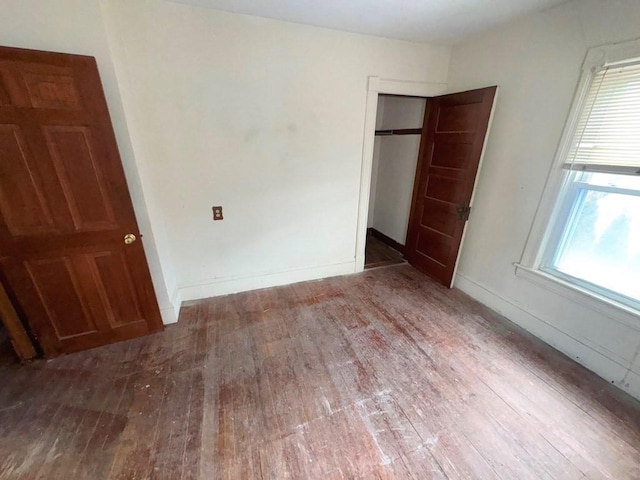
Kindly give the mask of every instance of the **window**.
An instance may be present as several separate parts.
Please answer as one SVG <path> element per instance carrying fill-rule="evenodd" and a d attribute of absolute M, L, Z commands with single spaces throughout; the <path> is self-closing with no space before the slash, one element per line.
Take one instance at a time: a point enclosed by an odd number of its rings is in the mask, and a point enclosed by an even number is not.
<path fill-rule="evenodd" d="M 537 266 L 541 271 L 575 285 L 640 310 L 640 59 L 601 66 L 591 71 L 586 84 L 586 94 L 580 102 L 573 128 L 566 135 L 570 141 L 564 150 L 560 188 Z"/>

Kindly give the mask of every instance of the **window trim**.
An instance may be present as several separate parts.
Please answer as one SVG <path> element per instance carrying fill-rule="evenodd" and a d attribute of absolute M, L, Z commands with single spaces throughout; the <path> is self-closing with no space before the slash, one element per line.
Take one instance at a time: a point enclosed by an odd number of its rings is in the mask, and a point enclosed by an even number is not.
<path fill-rule="evenodd" d="M 571 215 L 571 204 L 567 199 L 570 191 L 562 192 L 564 181 L 565 165 L 577 126 L 596 72 L 606 66 L 628 63 L 634 60 L 640 59 L 640 38 L 632 41 L 594 47 L 588 50 L 582 65 L 582 72 L 560 142 L 555 155 L 520 261 L 515 263 L 516 275 L 580 303 L 585 303 L 593 307 L 594 301 L 601 308 L 595 308 L 613 319 L 621 320 L 629 326 L 629 315 L 635 317 L 632 322 L 637 327 L 640 320 L 640 309 L 606 295 L 594 288 L 585 288 L 579 278 L 577 282 L 542 270 L 545 263 L 549 242 L 562 234 L 564 224 L 560 226 L 559 217 Z M 555 208 L 562 203 L 562 208 Z"/>
<path fill-rule="evenodd" d="M 568 282 L 558 277 L 549 274 L 543 271 L 519 264 L 516 264 L 516 276 L 525 280 L 532 284 L 554 293 L 585 308 L 596 312 L 626 326 L 633 328 L 635 330 L 640 331 L 640 320 L 638 311 L 624 304 L 616 302 L 593 291 L 584 288 L 576 284 Z"/>

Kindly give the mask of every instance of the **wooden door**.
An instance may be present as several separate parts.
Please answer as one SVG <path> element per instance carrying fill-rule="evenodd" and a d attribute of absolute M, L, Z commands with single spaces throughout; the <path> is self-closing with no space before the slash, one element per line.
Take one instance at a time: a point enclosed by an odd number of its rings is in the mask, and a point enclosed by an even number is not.
<path fill-rule="evenodd" d="M 143 249 L 95 60 L 90 57 L 0 47 L 0 277 L 17 311 L 26 320 L 46 357 L 76 351 L 159 331 L 163 328 Z M 125 235 L 135 235 L 135 241 L 125 245 Z"/>
<path fill-rule="evenodd" d="M 470 204 L 486 137 L 497 86 L 483 89 L 441 96 L 428 99 L 424 122 L 405 251 L 405 256 L 412 265 L 446 286 L 451 287 L 465 227 L 470 211 Z"/>

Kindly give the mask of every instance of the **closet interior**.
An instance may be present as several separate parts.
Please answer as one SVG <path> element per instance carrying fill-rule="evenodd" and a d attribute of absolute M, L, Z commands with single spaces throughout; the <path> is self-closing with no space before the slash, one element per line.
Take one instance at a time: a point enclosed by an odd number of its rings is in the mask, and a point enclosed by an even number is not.
<path fill-rule="evenodd" d="M 374 148 L 365 257 L 365 269 L 396 264 L 404 262 L 403 254 L 407 231 L 420 144 L 426 102 L 426 98 L 388 95 L 379 95 L 376 123 L 376 134 Z"/>

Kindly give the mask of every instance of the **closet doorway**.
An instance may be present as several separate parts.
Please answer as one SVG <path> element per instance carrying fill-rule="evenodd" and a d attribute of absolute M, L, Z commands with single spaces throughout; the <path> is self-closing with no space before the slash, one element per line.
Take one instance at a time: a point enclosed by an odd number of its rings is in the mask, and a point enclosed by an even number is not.
<path fill-rule="evenodd" d="M 407 97 L 375 91 L 370 87 L 367 103 L 370 110 L 378 115 L 367 115 L 361 189 L 368 187 L 369 191 L 361 195 L 361 204 L 355 260 L 366 269 L 400 263 L 404 260 L 447 287 L 452 287 L 467 224 L 472 208 L 475 187 L 492 116 L 497 86 L 455 93 L 425 97 L 414 95 Z M 420 129 L 415 126 L 420 112 L 424 113 Z M 371 176 L 366 169 L 371 166 Z M 368 132 L 375 133 L 373 139 Z"/>
<path fill-rule="evenodd" d="M 365 269 L 404 263 L 404 250 L 411 207 L 413 188 L 419 152 L 422 129 L 426 103 L 426 98 L 406 96 L 380 94 L 378 100 L 369 205 L 365 254 Z"/>

